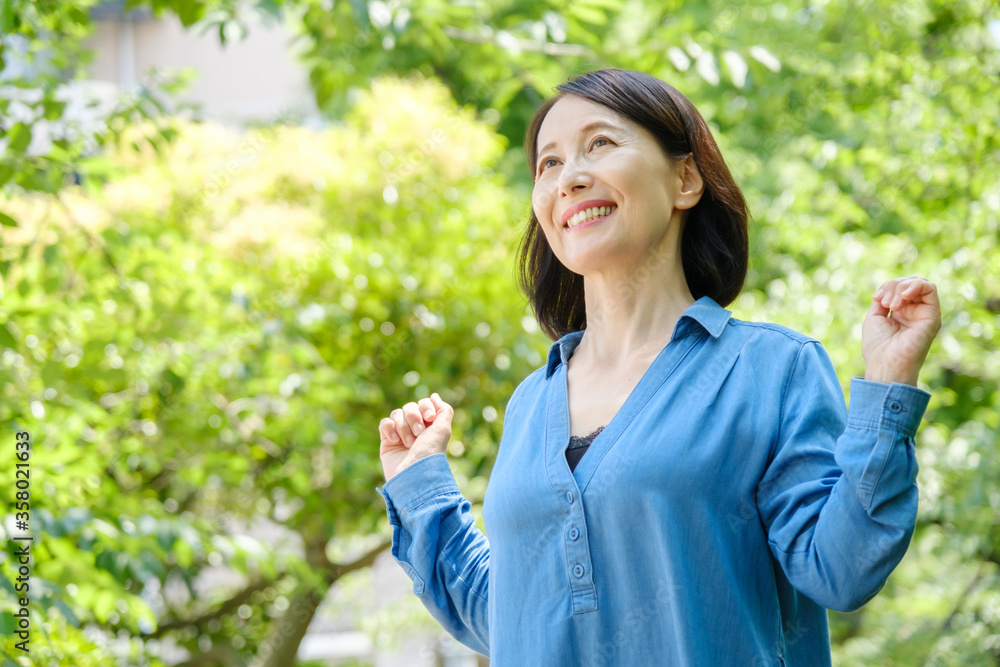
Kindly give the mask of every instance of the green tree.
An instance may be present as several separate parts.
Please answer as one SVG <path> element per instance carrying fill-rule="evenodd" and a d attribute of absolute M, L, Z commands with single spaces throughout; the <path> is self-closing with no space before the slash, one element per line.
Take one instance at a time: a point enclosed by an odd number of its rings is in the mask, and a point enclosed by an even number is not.
<path fill-rule="evenodd" d="M 134 127 L 110 161 L 119 171 L 98 189 L 68 188 L 59 199 L 22 196 L 1 200 L 24 224 L 6 233 L 2 315 L 5 371 L 0 421 L 33 434 L 33 528 L 36 532 L 34 582 L 40 589 L 37 623 L 51 631 L 33 655 L 39 664 L 76 653 L 81 637 L 73 633 L 58 641 L 57 616 L 147 640 L 170 636 L 197 657 L 188 664 L 239 663 L 255 655 L 274 665 L 291 665 L 299 642 L 328 587 L 387 548 L 384 505 L 373 489 L 383 482 L 377 455 L 377 423 L 394 406 L 437 391 L 457 408 L 452 452 L 474 498 L 483 491 L 504 408 L 517 380 L 541 362 L 538 329 L 526 330 L 522 302 L 510 288 L 507 261 L 521 210 L 491 166 L 503 151 L 503 141 L 467 111 L 458 110 L 442 86 L 390 80 L 376 85 L 339 126 L 318 134 L 302 128 L 277 127 L 240 137 L 210 125 L 186 125 L 170 147 L 159 152 L 143 142 L 156 128 Z M 199 597 L 195 581 L 220 563 L 236 569 L 243 583 Z M 246 534 L 246 526 L 261 516 L 280 526 L 274 545 Z M 13 473 L 6 465 L 0 473 L 0 488 L 12 489 Z M 11 600 L 6 594 L 0 622 L 11 628 Z M 171 601 L 166 589 L 179 584 L 190 592 Z M 0 583 L 10 593 L 6 561 Z"/>

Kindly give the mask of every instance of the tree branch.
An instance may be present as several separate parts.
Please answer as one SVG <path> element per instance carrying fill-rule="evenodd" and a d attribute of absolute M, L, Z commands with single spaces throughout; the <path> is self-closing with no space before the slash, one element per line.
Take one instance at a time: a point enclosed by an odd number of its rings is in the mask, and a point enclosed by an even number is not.
<path fill-rule="evenodd" d="M 301 589 L 289 596 L 290 602 L 287 612 L 276 622 L 274 629 L 264 646 L 271 648 L 268 654 L 261 654 L 264 658 L 263 667 L 284 667 L 293 664 L 300 645 L 317 610 L 329 591 L 330 586 L 341 577 L 351 572 L 371 565 L 376 556 L 391 545 L 391 540 L 385 540 L 356 559 L 346 563 L 331 563 L 326 555 L 326 539 L 319 537 L 314 540 L 308 540 L 303 536 L 306 546 L 306 558 L 313 567 L 326 568 L 323 585 L 317 590 Z"/>
<path fill-rule="evenodd" d="M 386 539 L 371 549 L 355 560 L 345 563 L 329 563 L 327 579 L 331 584 L 347 574 L 360 569 L 371 566 L 377 556 L 391 546 L 392 540 Z"/>
<path fill-rule="evenodd" d="M 976 574 L 962 592 L 948 617 L 935 633 L 935 637 L 921 663 L 921 667 L 927 664 L 931 658 L 931 654 L 934 646 L 938 640 L 950 627 L 955 617 L 959 614 L 967 599 L 979 584 L 983 577 L 983 567 L 981 563 L 977 570 Z"/>
<path fill-rule="evenodd" d="M 61 191 L 55 195 L 55 200 L 69 221 L 86 235 L 91 245 L 100 249 L 106 261 L 114 272 L 120 279 L 123 275 L 108 251 L 105 243 L 98 238 L 93 232 L 80 223 L 66 204 L 62 197 Z"/>
<path fill-rule="evenodd" d="M 281 575 L 275 580 L 262 580 L 253 583 L 224 603 L 216 610 L 191 619 L 179 620 L 159 625 L 155 631 L 141 634 L 145 638 L 155 638 L 163 635 L 171 631 L 191 626 L 199 626 L 209 621 L 234 612 L 243 604 L 248 601 L 253 594 L 275 584 L 285 576 Z"/>

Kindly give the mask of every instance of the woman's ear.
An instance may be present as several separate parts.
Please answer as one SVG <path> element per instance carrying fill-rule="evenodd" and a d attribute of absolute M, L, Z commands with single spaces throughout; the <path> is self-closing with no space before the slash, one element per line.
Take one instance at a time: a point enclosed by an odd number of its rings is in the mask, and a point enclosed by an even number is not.
<path fill-rule="evenodd" d="M 682 161 L 675 163 L 679 185 L 675 206 L 679 209 L 689 209 L 693 207 L 699 202 L 704 190 L 704 183 L 692 153 L 689 153 Z"/>

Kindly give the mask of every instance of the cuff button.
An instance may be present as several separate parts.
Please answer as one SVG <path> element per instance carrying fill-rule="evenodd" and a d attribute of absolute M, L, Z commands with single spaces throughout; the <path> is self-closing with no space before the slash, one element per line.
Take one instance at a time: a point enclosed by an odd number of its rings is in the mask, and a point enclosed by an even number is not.
<path fill-rule="evenodd" d="M 895 401 L 890 402 L 889 406 L 889 410 L 893 413 L 897 414 L 903 411 L 903 406 L 899 401 Z"/>

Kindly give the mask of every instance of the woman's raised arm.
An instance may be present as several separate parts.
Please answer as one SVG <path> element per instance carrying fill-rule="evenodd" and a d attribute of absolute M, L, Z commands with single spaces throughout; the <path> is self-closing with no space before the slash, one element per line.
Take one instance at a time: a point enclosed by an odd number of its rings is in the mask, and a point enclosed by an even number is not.
<path fill-rule="evenodd" d="M 842 395 L 832 362 L 816 340 L 802 345 L 786 385 L 774 458 L 758 487 L 757 504 L 773 553 L 792 585 L 821 605 L 839 611 L 856 610 L 876 594 L 905 553 L 914 529 L 917 509 L 915 434 L 931 394 L 916 387 L 917 375 L 941 323 L 936 287 L 918 276 L 888 281 L 875 293 L 864 323 L 862 347 L 867 366 L 865 379 L 852 379 L 850 410 L 845 414 Z"/>
<path fill-rule="evenodd" d="M 392 554 L 413 582 L 413 592 L 447 631 L 463 644 L 484 655 L 489 655 L 488 598 L 489 545 L 470 512 L 471 504 L 460 494 L 444 453 L 450 436 L 454 410 L 435 393 L 431 398 L 404 405 L 380 423 L 380 456 L 387 481 L 383 488 L 377 490 L 386 502 L 389 520 L 393 528 Z"/>

